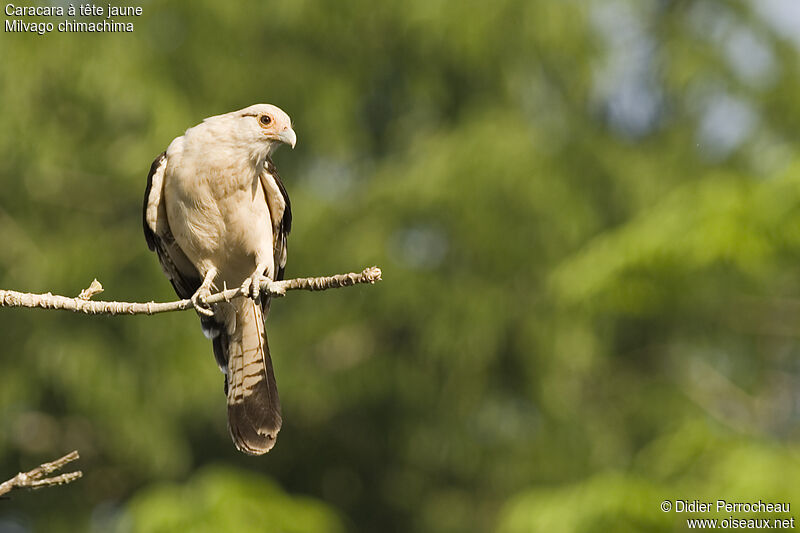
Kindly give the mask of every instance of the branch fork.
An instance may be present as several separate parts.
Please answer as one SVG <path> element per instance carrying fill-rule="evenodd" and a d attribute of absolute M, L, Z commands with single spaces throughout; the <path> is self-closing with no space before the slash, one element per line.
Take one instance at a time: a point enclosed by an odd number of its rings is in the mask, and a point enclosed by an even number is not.
<path fill-rule="evenodd" d="M 78 459 L 79 455 L 77 451 L 73 451 L 68 454 L 54 461 L 48 463 L 44 463 L 37 467 L 27 472 L 20 472 L 14 477 L 0 484 L 0 497 L 17 488 L 24 488 L 35 489 L 52 486 L 66 484 L 76 480 L 82 477 L 82 471 L 77 471 L 71 472 L 52 477 L 43 477 L 63 468 L 67 464 Z"/>

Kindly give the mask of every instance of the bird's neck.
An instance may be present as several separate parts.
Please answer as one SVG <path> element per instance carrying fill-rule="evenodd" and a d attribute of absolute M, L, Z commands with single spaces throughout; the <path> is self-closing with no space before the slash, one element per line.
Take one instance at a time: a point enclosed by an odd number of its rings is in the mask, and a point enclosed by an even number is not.
<path fill-rule="evenodd" d="M 201 142 L 187 142 L 184 146 L 184 152 L 189 152 L 193 154 L 193 159 L 200 163 L 202 167 L 220 175 L 235 176 L 245 179 L 259 175 L 263 170 L 268 153 L 267 148 L 257 149 L 250 149 L 229 141 L 221 139 L 213 143 Z"/>
<path fill-rule="evenodd" d="M 228 129 L 220 128 L 217 124 L 205 122 L 185 132 L 184 150 L 192 151 L 199 160 L 203 160 L 207 166 L 222 171 L 232 171 L 239 175 L 252 174 L 259 175 L 263 170 L 265 162 L 274 148 L 274 143 L 247 142 L 239 138 Z"/>

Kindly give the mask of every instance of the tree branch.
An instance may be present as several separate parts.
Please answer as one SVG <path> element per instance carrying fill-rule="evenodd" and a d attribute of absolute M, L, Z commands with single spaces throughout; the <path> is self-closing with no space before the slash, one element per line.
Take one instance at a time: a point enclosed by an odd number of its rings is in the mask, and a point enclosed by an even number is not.
<path fill-rule="evenodd" d="M 159 313 L 186 310 L 194 307 L 190 299 L 168 302 L 147 302 L 143 303 L 133 302 L 93 301 L 89 298 L 103 290 L 99 282 L 95 279 L 88 289 L 83 290 L 79 296 L 73 298 L 49 293 L 41 294 L 24 293 L 10 290 L 0 290 L 0 307 L 21 307 L 65 310 L 90 314 L 106 314 L 110 315 L 131 314 L 145 314 L 150 315 Z M 277 297 L 284 296 L 287 290 L 305 290 L 316 291 L 349 286 L 361 283 L 373 284 L 381 279 L 381 271 L 377 266 L 364 269 L 361 273 L 352 273 L 321 277 L 301 278 L 278 281 L 266 281 L 261 284 L 262 294 Z M 220 303 L 245 294 L 239 287 L 214 293 L 205 301 L 209 304 Z"/>
<path fill-rule="evenodd" d="M 67 464 L 79 458 L 77 450 L 72 452 L 52 462 L 44 463 L 37 467 L 25 473 L 21 472 L 14 477 L 0 484 L 0 496 L 4 495 L 16 488 L 29 488 L 33 489 L 64 484 L 69 483 L 81 477 L 83 472 L 79 471 L 71 472 L 48 478 L 42 477 L 60 469 Z"/>

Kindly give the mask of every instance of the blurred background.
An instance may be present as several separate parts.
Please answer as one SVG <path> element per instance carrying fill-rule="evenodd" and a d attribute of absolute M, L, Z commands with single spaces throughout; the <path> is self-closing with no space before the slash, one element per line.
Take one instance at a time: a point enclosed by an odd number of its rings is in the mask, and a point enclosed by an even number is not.
<path fill-rule="evenodd" d="M 133 33 L 0 33 L 0 288 L 75 295 L 97 277 L 107 289 L 101 298 L 126 301 L 171 300 L 175 296 L 141 234 L 141 203 L 150 162 L 177 136 L 206 117 L 265 101 L 281 106 L 294 120 L 299 146 L 275 154 L 295 210 L 286 277 L 332 274 L 380 265 L 382 283 L 322 293 L 294 293 L 273 303 L 268 328 L 285 420 L 276 448 L 263 458 L 237 453 L 228 435 L 221 375 L 193 312 L 131 317 L 99 317 L 20 309 L 0 309 L 0 479 L 78 449 L 85 478 L 65 487 L 13 494 L 0 504 L 0 533 L 182 531 L 385 532 L 683 531 L 685 516 L 659 511 L 662 499 L 800 502 L 800 6 L 795 0 L 413 1 L 144 1 Z"/>

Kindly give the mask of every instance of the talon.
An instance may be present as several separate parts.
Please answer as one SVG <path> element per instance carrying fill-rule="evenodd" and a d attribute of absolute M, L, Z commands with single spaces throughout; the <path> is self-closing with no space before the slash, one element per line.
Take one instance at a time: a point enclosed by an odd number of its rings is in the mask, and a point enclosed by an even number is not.
<path fill-rule="evenodd" d="M 214 312 L 206 302 L 206 300 L 210 294 L 210 289 L 205 288 L 201 288 L 192 295 L 191 300 L 193 306 L 198 314 L 210 317 L 214 317 Z"/>
<path fill-rule="evenodd" d="M 252 275 L 245 279 L 240 288 L 243 294 L 249 294 L 250 298 L 257 302 L 259 301 L 262 293 L 261 286 L 262 281 L 271 281 L 263 273 L 267 266 L 263 264 L 259 264 L 256 268 Z"/>
<path fill-rule="evenodd" d="M 258 301 L 260 297 L 261 293 L 261 289 L 260 285 L 262 276 L 256 275 L 254 274 L 251 280 L 251 297 L 254 301 Z"/>
<path fill-rule="evenodd" d="M 248 294 L 250 291 L 251 286 L 252 282 L 252 278 L 248 277 L 244 281 L 240 287 L 240 291 L 244 294 Z"/>
<path fill-rule="evenodd" d="M 212 267 L 207 272 L 201 285 L 190 298 L 196 312 L 202 316 L 210 317 L 214 317 L 214 312 L 208 304 L 206 300 L 212 294 L 210 289 L 218 272 L 216 268 Z"/>
<path fill-rule="evenodd" d="M 265 264 L 259 263 L 255 270 L 243 281 L 239 290 L 241 290 L 243 295 L 249 296 L 253 301 L 258 302 L 261 298 L 261 281 L 271 281 L 268 277 L 263 274 L 267 267 Z"/>
<path fill-rule="evenodd" d="M 261 281 L 267 279 L 265 276 L 256 273 L 245 279 L 241 286 L 241 291 L 255 301 L 258 301 L 261 295 Z"/>

